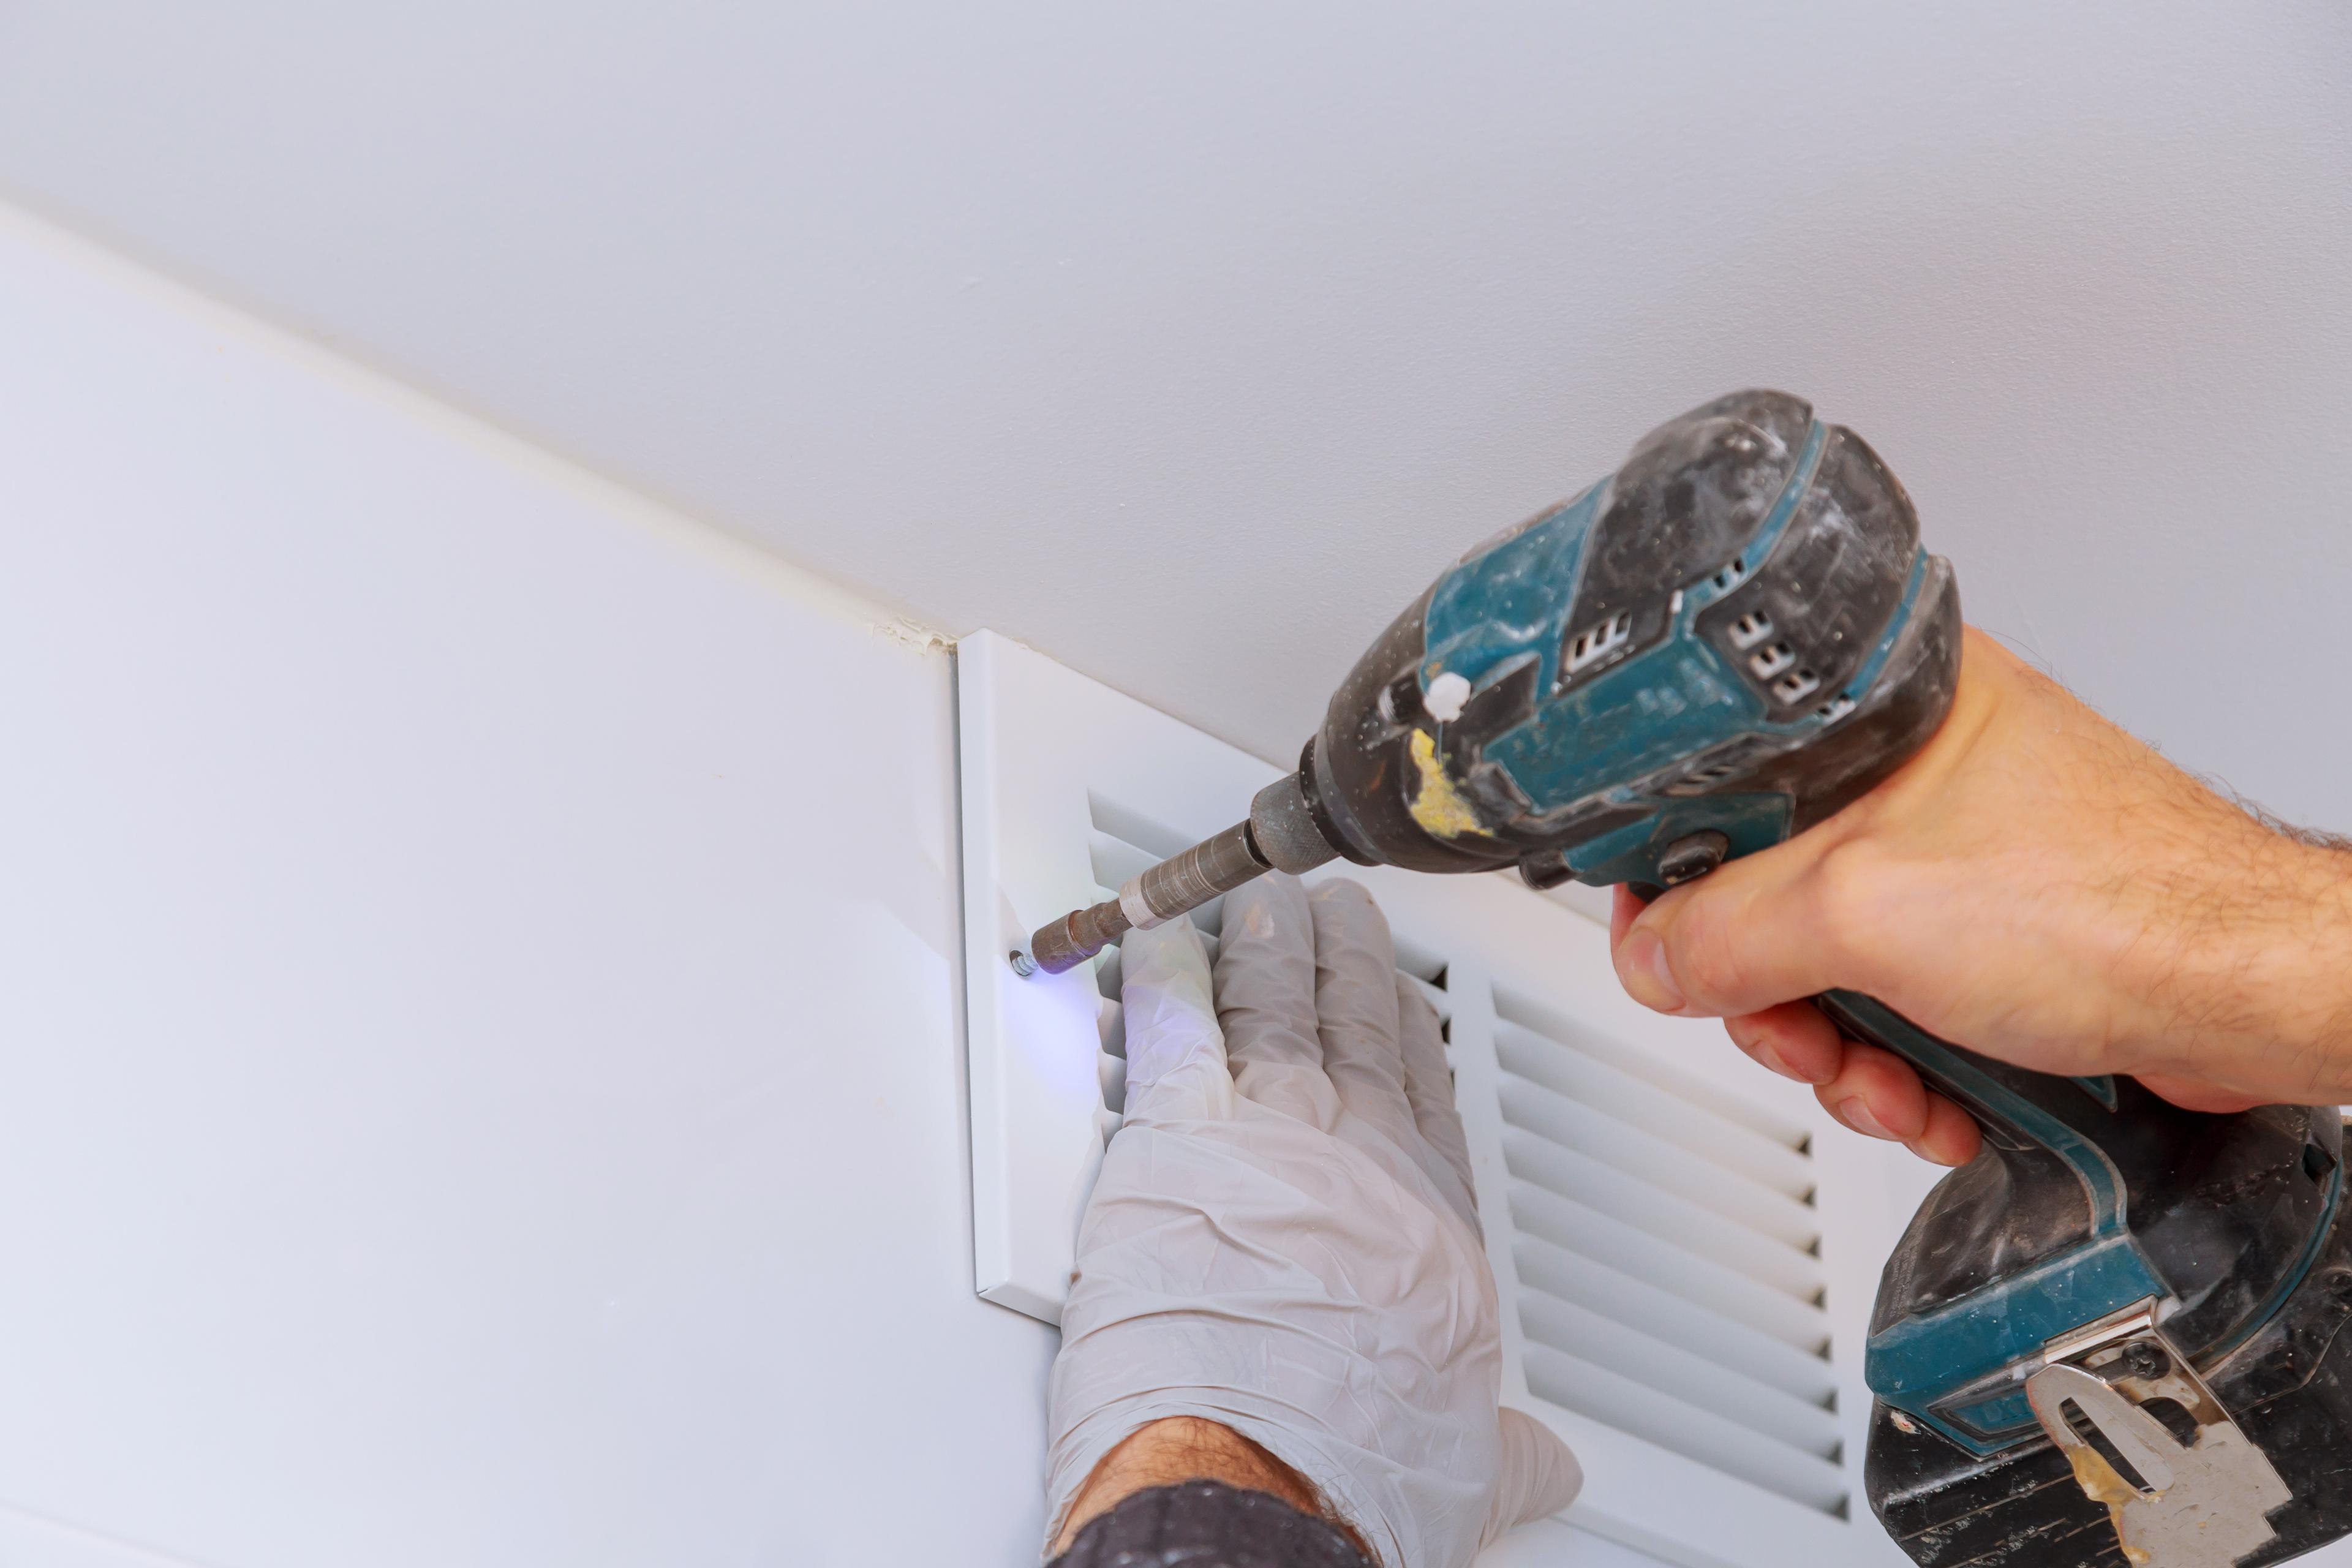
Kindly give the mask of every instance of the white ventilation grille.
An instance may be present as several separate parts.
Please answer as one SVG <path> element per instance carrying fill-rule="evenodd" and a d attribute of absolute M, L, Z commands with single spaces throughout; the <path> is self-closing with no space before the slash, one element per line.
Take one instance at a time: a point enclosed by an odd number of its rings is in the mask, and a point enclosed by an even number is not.
<path fill-rule="evenodd" d="M 1400 963 L 1442 1018 L 1504 1321 L 1504 1398 L 1560 1431 L 1579 1454 L 1588 1483 L 1569 1521 L 1659 1559 L 1702 1568 L 1832 1568 L 1901 1561 L 1860 1502 L 1861 1449 L 1869 1402 L 1858 1369 L 1874 1276 L 1919 1189 L 1905 1154 L 1835 1129 L 1801 1088 L 1769 1077 L 1729 1048 L 1717 1026 L 1659 1018 L 1624 999 L 1610 969 L 1603 929 L 1502 876 L 1427 877 L 1338 864 L 1315 874 L 1363 880 L 1389 916 Z M 976 1275 L 982 1295 L 1043 1318 L 1057 1317 L 1079 1212 L 1125 1098 L 1117 952 L 1064 976 L 1016 980 L 1003 956 L 1035 924 L 1105 897 L 1146 866 L 1230 824 L 1276 770 L 1025 650 L 983 634 L 959 648 Z M 1213 904 L 1195 916 L 1213 951 L 1223 911 Z"/>
<path fill-rule="evenodd" d="M 1500 1115 L 1528 1383 L 1536 1395 L 1810 1506 L 1836 1513 L 1846 1504 L 1823 1279 L 1809 1131 L 1751 1103 L 1739 1102 L 1499 987 L 1496 1001 Z"/>

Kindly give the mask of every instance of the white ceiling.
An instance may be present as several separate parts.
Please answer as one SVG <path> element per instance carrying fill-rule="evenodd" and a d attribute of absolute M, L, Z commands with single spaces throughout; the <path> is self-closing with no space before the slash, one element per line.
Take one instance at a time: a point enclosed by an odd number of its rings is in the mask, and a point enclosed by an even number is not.
<path fill-rule="evenodd" d="M 955 632 L 992 625 L 1270 757 L 1290 756 L 1352 657 L 1456 550 L 1604 472 L 1648 425 L 1739 384 L 1784 384 L 1865 432 L 1907 481 L 1976 620 L 2011 637 L 2126 723 L 2293 816 L 2352 827 L 2340 596 L 2352 574 L 2343 483 L 2352 455 L 2352 22 L 2333 4 L 1841 5 L 815 5 L 409 0 L 399 5 L 13 0 L 0 8 L 0 189 Z"/>

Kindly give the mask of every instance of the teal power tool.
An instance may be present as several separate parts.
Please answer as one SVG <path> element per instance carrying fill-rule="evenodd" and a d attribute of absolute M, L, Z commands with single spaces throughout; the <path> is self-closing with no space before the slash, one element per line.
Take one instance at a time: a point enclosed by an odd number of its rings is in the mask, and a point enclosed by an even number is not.
<path fill-rule="evenodd" d="M 1337 858 L 1436 872 L 1516 868 L 1538 889 L 1571 879 L 1654 892 L 1775 844 L 1828 816 L 1892 773 L 1932 735 L 1948 710 L 1958 669 L 1960 612 L 1949 566 L 1922 550 L 1909 498 L 1866 443 L 1786 394 L 1750 390 L 1699 407 L 1647 436 L 1614 475 L 1459 559 L 1375 641 L 1334 697 L 1296 773 L 1259 793 L 1245 821 L 1143 872 L 1111 900 L 1040 929 L 1011 962 L 1023 974 L 1070 969 L 1130 928 L 1160 924 L 1271 868 L 1300 873 Z M 2332 1107 L 2270 1107 L 2227 1117 L 2179 1111 L 2127 1079 L 2057 1078 L 2009 1067 L 1928 1036 L 1867 996 L 1833 992 L 1818 1002 L 1849 1034 L 1900 1053 L 1984 1126 L 1985 1152 L 1931 1193 L 1885 1268 L 1865 1356 L 1874 1403 L 1866 1489 L 1889 1533 L 1921 1564 L 2221 1568 L 2278 1561 L 2352 1531 L 2352 1394 L 2336 1333 L 2352 1311 L 2352 1243 L 2341 1221 L 2342 1121 Z"/>

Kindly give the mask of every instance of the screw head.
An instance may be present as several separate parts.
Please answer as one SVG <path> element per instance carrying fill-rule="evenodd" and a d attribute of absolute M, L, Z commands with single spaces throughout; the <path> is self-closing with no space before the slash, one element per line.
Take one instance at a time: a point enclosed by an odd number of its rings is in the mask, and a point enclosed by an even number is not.
<path fill-rule="evenodd" d="M 2143 1379 L 2152 1379 L 2165 1375 L 2170 1369 L 2170 1358 L 2161 1347 L 2145 1341 L 2137 1341 L 2126 1345 L 2123 1350 L 2122 1359 L 2125 1369 L 2133 1376 Z"/>
<path fill-rule="evenodd" d="M 1659 874 L 1664 886 L 1675 886 L 1709 872 L 1721 864 L 1730 847 L 1727 835 L 1709 828 L 1685 836 L 1668 846 L 1658 860 Z"/>

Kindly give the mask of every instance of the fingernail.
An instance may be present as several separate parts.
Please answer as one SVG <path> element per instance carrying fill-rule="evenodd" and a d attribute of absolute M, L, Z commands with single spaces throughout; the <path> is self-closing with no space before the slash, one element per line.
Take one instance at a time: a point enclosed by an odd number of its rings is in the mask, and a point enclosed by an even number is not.
<path fill-rule="evenodd" d="M 1668 966 L 1663 943 L 1654 932 L 1637 928 L 1627 935 L 1617 956 L 1621 982 L 1634 1000 L 1662 1013 L 1677 1013 L 1685 1004 Z"/>
<path fill-rule="evenodd" d="M 1903 1141 L 1881 1123 L 1871 1111 L 1860 1096 L 1841 1100 L 1836 1109 L 1837 1117 L 1853 1130 L 1873 1137 L 1895 1142 Z"/>

